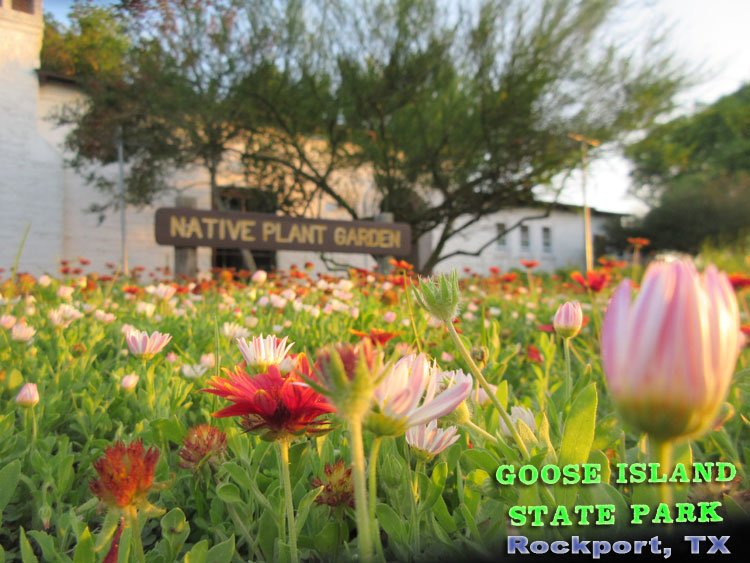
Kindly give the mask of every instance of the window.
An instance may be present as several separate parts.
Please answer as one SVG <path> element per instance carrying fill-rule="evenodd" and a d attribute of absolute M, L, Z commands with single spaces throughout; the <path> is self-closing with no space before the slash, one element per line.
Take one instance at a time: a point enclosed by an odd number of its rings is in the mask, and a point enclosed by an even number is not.
<path fill-rule="evenodd" d="M 523 224 L 520 228 L 521 242 L 521 246 L 522 250 L 530 250 L 530 236 L 529 227 Z"/>
<path fill-rule="evenodd" d="M 30 14 L 33 14 L 33 0 L 12 0 L 11 6 L 13 10 L 23 12 Z"/>
<path fill-rule="evenodd" d="M 507 246 L 507 235 L 502 234 L 506 232 L 506 227 L 505 223 L 497 223 L 497 234 L 499 237 L 497 240 L 498 245 L 502 247 Z"/>
<path fill-rule="evenodd" d="M 542 227 L 543 249 L 544 253 L 552 253 L 552 246 L 551 227 Z"/>

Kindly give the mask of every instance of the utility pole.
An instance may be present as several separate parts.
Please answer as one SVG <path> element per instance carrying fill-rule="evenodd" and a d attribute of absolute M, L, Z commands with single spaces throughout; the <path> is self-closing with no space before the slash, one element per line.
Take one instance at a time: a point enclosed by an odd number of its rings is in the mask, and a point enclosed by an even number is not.
<path fill-rule="evenodd" d="M 127 248 L 126 243 L 126 200 L 124 178 L 124 171 L 123 140 L 122 127 L 118 125 L 117 134 L 117 144 L 118 166 L 119 170 L 118 175 L 118 181 L 121 200 L 121 270 L 124 275 L 129 275 L 128 266 Z"/>
<path fill-rule="evenodd" d="M 581 143 L 582 155 L 582 170 L 583 174 L 582 181 L 583 203 L 584 211 L 584 240 L 585 254 L 586 272 L 593 270 L 593 247 L 591 233 L 590 210 L 587 201 L 587 171 L 588 167 L 587 148 L 589 145 L 596 148 L 600 144 L 598 140 L 588 138 L 578 134 L 569 133 L 568 137 Z"/>

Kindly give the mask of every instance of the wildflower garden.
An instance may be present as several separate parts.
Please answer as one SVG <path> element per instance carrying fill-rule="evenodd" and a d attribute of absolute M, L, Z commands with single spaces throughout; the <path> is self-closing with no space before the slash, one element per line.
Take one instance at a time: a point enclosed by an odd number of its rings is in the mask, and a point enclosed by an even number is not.
<path fill-rule="evenodd" d="M 589 274 L 539 275 L 530 261 L 512 272 L 486 271 L 418 278 L 407 263 L 396 261 L 390 274 L 355 269 L 334 278 L 299 267 L 282 273 L 215 271 L 211 281 L 176 279 L 166 271 L 99 274 L 87 271 L 86 259 L 63 264 L 56 278 L 4 272 L 0 309 L 0 561 L 53 562 L 427 561 L 501 557 L 510 535 L 542 540 L 632 535 L 636 523 L 652 526 L 746 518 L 750 503 L 744 469 L 748 460 L 748 354 L 743 351 L 749 277 L 673 257 L 653 260 L 647 268 L 605 259 Z"/>

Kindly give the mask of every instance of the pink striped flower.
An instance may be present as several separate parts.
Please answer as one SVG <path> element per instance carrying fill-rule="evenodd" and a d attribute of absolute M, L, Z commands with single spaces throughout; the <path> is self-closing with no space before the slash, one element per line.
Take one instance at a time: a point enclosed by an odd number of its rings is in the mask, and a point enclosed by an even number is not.
<path fill-rule="evenodd" d="M 452 426 L 442 429 L 437 428 L 437 420 L 433 420 L 425 425 L 413 426 L 406 431 L 405 437 L 408 444 L 414 448 L 427 460 L 432 458 L 457 441 L 459 437 L 456 426 Z"/>
<path fill-rule="evenodd" d="M 583 315 L 581 306 L 579 302 L 576 301 L 572 302 L 566 302 L 558 308 L 554 317 L 553 324 L 555 330 L 561 337 L 566 339 L 575 337 L 581 329 L 583 321 Z"/>
<path fill-rule="evenodd" d="M 631 282 L 624 280 L 613 295 L 603 322 L 601 341 L 603 365 L 609 389 L 624 418 L 628 423 L 662 441 L 701 434 L 711 426 L 726 397 L 742 342 L 737 301 L 728 277 L 710 265 L 701 277 L 689 259 L 671 259 L 654 261 L 646 271 L 638 297 L 631 303 Z"/>
<path fill-rule="evenodd" d="M 25 383 L 16 397 L 16 403 L 26 408 L 35 406 L 39 401 L 39 395 L 37 385 L 33 383 Z"/>
<path fill-rule="evenodd" d="M 287 344 L 288 337 L 279 340 L 275 335 L 268 335 L 265 339 L 261 333 L 261 337 L 253 337 L 250 342 L 242 338 L 237 338 L 237 344 L 247 365 L 247 370 L 256 373 L 261 373 L 266 372 L 269 366 L 274 365 L 278 366 L 282 374 L 288 373 L 294 367 L 292 360 L 289 356 L 289 352 L 294 343 Z"/>
<path fill-rule="evenodd" d="M 150 359 L 162 350 L 168 344 L 172 337 L 172 335 L 159 333 L 157 330 L 150 335 L 145 331 L 131 330 L 126 333 L 126 339 L 130 352 L 135 355 L 144 359 Z"/>
<path fill-rule="evenodd" d="M 397 436 L 403 434 L 409 427 L 425 424 L 448 414 L 467 398 L 472 388 L 472 378 L 460 371 L 448 373 L 450 381 L 442 390 L 438 389 L 447 382 L 445 376 L 435 365 L 431 365 L 423 354 L 416 355 L 411 354 L 401 359 L 389 369 L 374 391 L 375 409 L 366 417 L 366 425 L 377 434 L 385 436 Z"/>

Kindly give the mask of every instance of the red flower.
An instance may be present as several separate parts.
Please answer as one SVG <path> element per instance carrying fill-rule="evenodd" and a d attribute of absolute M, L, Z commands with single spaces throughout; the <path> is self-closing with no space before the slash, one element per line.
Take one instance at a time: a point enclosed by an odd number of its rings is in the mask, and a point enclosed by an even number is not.
<path fill-rule="evenodd" d="M 538 326 L 538 330 L 544 332 L 554 332 L 555 330 L 553 325 L 547 324 L 543 324 Z"/>
<path fill-rule="evenodd" d="M 538 262 L 534 260 L 527 260 L 523 259 L 519 261 L 523 266 L 530 270 L 538 266 L 539 266 L 539 262 Z"/>
<path fill-rule="evenodd" d="M 368 338 L 372 344 L 380 347 L 398 334 L 387 332 L 376 328 L 370 330 L 369 334 L 354 329 L 350 329 L 350 332 L 361 338 Z"/>
<path fill-rule="evenodd" d="M 514 272 L 510 273 L 508 273 L 501 276 L 502 281 L 507 283 L 511 283 L 516 280 L 518 274 Z"/>
<path fill-rule="evenodd" d="M 328 421 L 319 419 L 320 416 L 334 411 L 333 407 L 319 394 L 302 381 L 296 369 L 303 370 L 305 376 L 310 376 L 308 362 L 302 360 L 286 377 L 282 377 L 277 365 L 270 365 L 267 372 L 250 377 L 239 365 L 234 372 L 227 371 L 229 379 L 213 376 L 208 383 L 214 389 L 204 389 L 200 391 L 211 393 L 228 399 L 234 404 L 211 415 L 218 418 L 233 416 L 242 416 L 241 425 L 249 432 L 262 432 L 261 438 L 265 440 L 287 439 L 294 435 L 323 433 L 328 430 Z"/>
<path fill-rule="evenodd" d="M 750 287 L 750 277 L 746 275 L 739 273 L 733 273 L 728 276 L 730 282 L 735 290 L 739 290 L 746 287 Z"/>
<path fill-rule="evenodd" d="M 159 457 L 159 450 L 153 447 L 145 451 L 141 440 L 137 440 L 126 446 L 122 441 L 106 449 L 103 457 L 99 458 L 94 464 L 94 468 L 99 475 L 98 479 L 91 480 L 89 484 L 90 489 L 98 498 L 111 507 L 125 508 L 131 506 L 136 506 L 145 501 L 146 496 L 152 487 L 155 467 Z"/>
<path fill-rule="evenodd" d="M 604 289 L 608 283 L 610 278 L 608 273 L 592 270 L 586 273 L 586 278 L 578 271 L 571 272 L 571 278 L 586 290 L 590 290 L 596 293 L 598 293 Z"/>
<path fill-rule="evenodd" d="M 78 260 L 81 265 L 89 265 L 91 261 L 85 258 L 79 257 Z"/>
<path fill-rule="evenodd" d="M 526 350 L 528 359 L 536 363 L 541 364 L 544 362 L 543 358 L 539 350 L 536 346 L 532 345 L 528 345 Z"/>
<path fill-rule="evenodd" d="M 495 276 L 500 274 L 500 268 L 499 268 L 495 266 L 491 266 L 489 269 L 490 273 Z"/>

